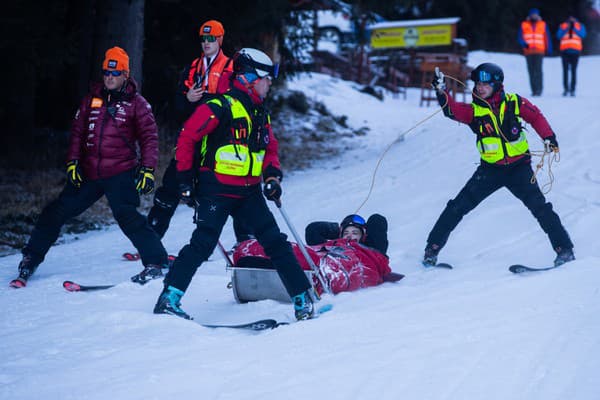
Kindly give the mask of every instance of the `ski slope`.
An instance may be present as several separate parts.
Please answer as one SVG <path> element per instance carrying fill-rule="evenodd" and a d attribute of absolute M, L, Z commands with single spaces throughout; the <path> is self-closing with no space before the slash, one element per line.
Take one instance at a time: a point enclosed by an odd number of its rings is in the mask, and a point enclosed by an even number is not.
<path fill-rule="evenodd" d="M 496 193 L 463 219 L 439 257 L 455 266 L 454 270 L 426 270 L 419 266 L 427 235 L 448 200 L 455 196 L 477 167 L 478 155 L 469 129 L 438 114 L 411 130 L 440 107 L 418 107 L 419 89 L 408 89 L 408 100 L 386 97 L 383 102 L 353 89 L 354 84 L 314 73 L 288 84 L 323 102 L 336 114 L 346 114 L 352 127 L 369 126 L 369 134 L 353 139 L 354 149 L 337 158 L 323 161 L 303 172 L 285 171 L 283 204 L 298 232 L 313 220 L 340 220 L 357 209 L 367 196 L 377 162 L 388 145 L 397 139 L 382 161 L 366 204 L 358 212 L 365 216 L 377 211 L 389 219 L 390 260 L 394 271 L 407 275 L 403 281 L 323 299 L 335 309 L 319 318 L 260 333 L 208 328 L 173 317 L 152 315 L 152 309 L 163 284 L 158 280 L 142 287 L 126 282 L 142 268 L 139 262 L 122 262 L 119 254 L 133 249 L 117 227 L 82 235 L 68 243 L 53 247 L 26 289 L 8 289 L 8 283 L 15 275 L 20 256 L 0 257 L 0 299 L 3 309 L 0 321 L 0 399 L 283 399 L 392 399 L 581 400 L 600 399 L 600 253 L 597 242 L 600 219 L 600 120 L 600 86 L 595 78 L 600 67 L 600 56 L 582 57 L 579 66 L 579 83 L 576 98 L 562 98 L 562 71 L 559 58 L 544 59 L 544 97 L 531 98 L 524 59 L 517 55 L 476 52 L 469 54 L 469 65 L 492 61 L 504 67 L 506 91 L 522 94 L 541 108 L 557 135 L 562 159 L 551 167 L 555 178 L 548 196 L 573 239 L 577 260 L 557 270 L 526 276 L 514 276 L 506 268 L 513 263 L 548 266 L 555 257 L 548 240 L 527 209 L 504 189 Z M 238 305 L 227 286 L 230 277 L 217 253 L 198 272 L 182 301 L 184 309 L 202 323 L 239 323 L 265 318 L 293 321 L 292 305 L 268 301 Z M 163 243 L 174 254 L 188 241 L 193 227 L 191 209 L 181 206 Z M 60 283 L 68 279 L 87 284 L 122 283 L 110 290 L 93 293 L 66 293 Z M 233 244 L 232 229 L 228 224 L 221 239 L 227 248 Z M 530 128 L 530 146 L 541 151 L 542 143 Z M 541 184 L 549 182 L 548 163 L 539 176 Z M 283 229 L 289 232 L 276 208 L 271 207 Z"/>

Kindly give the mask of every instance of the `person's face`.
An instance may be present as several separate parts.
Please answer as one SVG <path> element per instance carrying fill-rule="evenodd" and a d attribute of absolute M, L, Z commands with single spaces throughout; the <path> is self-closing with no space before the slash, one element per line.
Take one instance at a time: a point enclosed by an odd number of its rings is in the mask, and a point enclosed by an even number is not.
<path fill-rule="evenodd" d="M 538 14 L 532 14 L 529 16 L 530 20 L 535 21 L 539 21 L 540 19 L 540 15 Z"/>
<path fill-rule="evenodd" d="M 263 78 L 259 78 L 254 85 L 254 89 L 260 98 L 265 98 L 269 90 L 272 83 L 271 80 L 271 76 L 267 76 Z"/>
<path fill-rule="evenodd" d="M 476 92 L 481 98 L 485 99 L 489 98 L 493 93 L 493 88 L 489 83 L 481 82 L 477 82 L 476 85 Z"/>
<path fill-rule="evenodd" d="M 206 36 L 201 36 L 202 48 L 204 55 L 208 57 L 212 57 L 217 54 L 220 48 L 219 41 L 219 39 L 220 38 L 208 35 Z M 213 40 L 214 38 L 214 41 L 210 41 L 208 40 Z"/>
<path fill-rule="evenodd" d="M 358 241 L 362 238 L 362 233 L 361 229 L 355 226 L 347 226 L 342 232 L 342 238 L 347 240 Z"/>
<path fill-rule="evenodd" d="M 120 89 L 123 85 L 127 79 L 128 73 L 125 71 L 103 70 L 103 82 L 105 87 L 109 90 L 113 90 Z M 113 74 L 116 72 L 120 72 L 120 75 L 116 76 Z"/>

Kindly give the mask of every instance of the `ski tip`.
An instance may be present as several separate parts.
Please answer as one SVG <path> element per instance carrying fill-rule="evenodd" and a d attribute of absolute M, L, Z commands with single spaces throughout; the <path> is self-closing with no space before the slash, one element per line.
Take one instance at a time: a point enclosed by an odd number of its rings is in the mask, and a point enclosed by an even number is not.
<path fill-rule="evenodd" d="M 81 289 L 80 285 L 71 281 L 64 281 L 63 284 L 63 286 L 67 291 L 72 292 L 77 292 L 81 290 Z"/>
<path fill-rule="evenodd" d="M 122 254 L 123 259 L 129 261 L 136 261 L 140 259 L 140 257 L 139 253 L 132 253 L 126 252 Z"/>
<path fill-rule="evenodd" d="M 19 278 L 12 280 L 9 284 L 10 287 L 17 289 L 26 287 L 27 283 L 27 281 L 23 279 Z"/>
<path fill-rule="evenodd" d="M 390 273 L 383 276 L 382 278 L 384 282 L 395 282 L 399 281 L 405 277 L 405 275 L 399 273 L 391 272 Z"/>
<path fill-rule="evenodd" d="M 317 314 L 322 314 L 326 312 L 330 311 L 333 309 L 333 305 L 331 304 L 325 304 L 321 306 L 320 306 L 317 311 Z"/>

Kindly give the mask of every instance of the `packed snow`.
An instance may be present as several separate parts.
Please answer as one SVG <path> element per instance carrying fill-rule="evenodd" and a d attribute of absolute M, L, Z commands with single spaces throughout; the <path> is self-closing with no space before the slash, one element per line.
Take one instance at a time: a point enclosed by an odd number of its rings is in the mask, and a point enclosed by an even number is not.
<path fill-rule="evenodd" d="M 562 97 L 562 71 L 560 58 L 544 59 L 544 96 L 531 98 L 524 57 L 517 55 L 477 52 L 469 53 L 469 65 L 492 61 L 504 67 L 506 90 L 526 96 L 541 108 L 557 135 L 562 158 L 549 169 L 548 160 L 538 177 L 543 186 L 554 176 L 548 197 L 573 239 L 577 260 L 555 270 L 528 276 L 513 275 L 507 268 L 510 264 L 550 265 L 555 255 L 545 234 L 525 207 L 505 189 L 494 194 L 461 221 L 439 258 L 456 266 L 454 270 L 426 270 L 420 264 L 427 235 L 448 200 L 455 196 L 477 167 L 478 155 L 469 128 L 443 117 L 437 104 L 419 108 L 420 89 L 409 89 L 407 100 L 387 95 L 383 101 L 357 91 L 358 85 L 315 73 L 290 82 L 289 86 L 325 103 L 336 114 L 346 114 L 350 125 L 370 127 L 368 135 L 354 138 L 354 149 L 304 171 L 285 171 L 283 205 L 298 232 L 313 220 L 337 221 L 356 211 L 367 197 L 377 163 L 386 148 L 395 141 L 379 165 L 370 196 L 359 212 L 366 217 L 375 211 L 389 218 L 390 259 L 393 271 L 407 275 L 402 281 L 322 299 L 334 309 L 318 318 L 258 333 L 201 327 L 198 323 L 238 323 L 267 318 L 293 322 L 292 304 L 264 301 L 238 305 L 227 285 L 231 277 L 217 252 L 200 268 L 182 302 L 182 308 L 196 319 L 192 322 L 151 312 L 163 284 L 158 280 L 142 287 L 127 281 L 143 267 L 139 262 L 121 261 L 121 253 L 134 250 L 117 226 L 84 235 L 53 248 L 25 289 L 10 289 L 7 283 L 15 277 L 20 255 L 0 258 L 0 297 L 3 310 L 0 325 L 0 399 L 311 399 L 499 399 L 581 400 L 600 399 L 600 254 L 597 237 L 600 218 L 600 141 L 598 55 L 580 58 L 577 97 Z M 180 206 L 163 243 L 174 254 L 188 241 L 193 228 L 191 209 Z M 61 287 L 64 279 L 86 284 L 121 283 L 108 291 L 70 294 Z M 230 223 L 220 239 L 227 248 L 234 243 Z M 529 140 L 533 150 L 542 150 L 540 138 L 530 129 Z M 290 232 L 277 209 L 271 206 L 284 232 Z"/>

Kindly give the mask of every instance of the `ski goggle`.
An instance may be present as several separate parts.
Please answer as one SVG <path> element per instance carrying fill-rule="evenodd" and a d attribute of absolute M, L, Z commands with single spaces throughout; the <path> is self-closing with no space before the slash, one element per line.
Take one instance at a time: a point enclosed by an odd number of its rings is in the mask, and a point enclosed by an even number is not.
<path fill-rule="evenodd" d="M 201 35 L 200 38 L 201 42 L 207 42 L 212 43 L 216 41 L 217 39 L 217 37 L 213 35 Z"/>
<path fill-rule="evenodd" d="M 362 227 L 366 226 L 366 222 L 364 218 L 359 215 L 353 214 L 355 215 L 350 215 L 345 218 L 344 219 L 340 225 L 344 227 L 349 226 L 358 226 Z"/>
<path fill-rule="evenodd" d="M 278 77 L 279 69 L 279 64 L 277 63 L 271 66 L 265 64 L 257 63 L 259 62 L 254 62 L 254 63 L 259 65 L 256 69 L 255 71 L 259 78 L 262 78 L 269 77 L 274 79 Z"/>
<path fill-rule="evenodd" d="M 121 76 L 123 73 L 123 71 L 117 70 L 103 70 L 103 75 L 105 76 L 109 76 L 111 75 L 115 77 Z"/>

